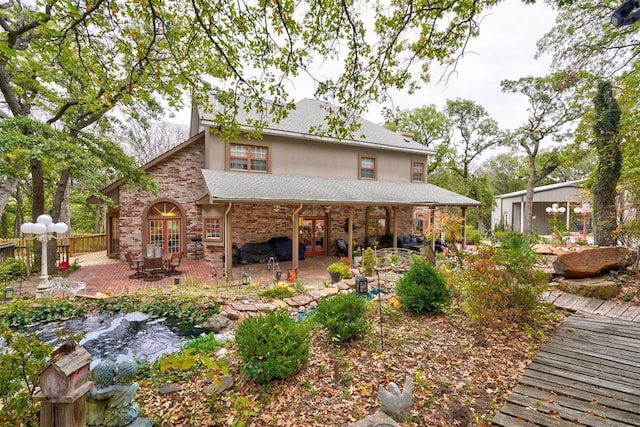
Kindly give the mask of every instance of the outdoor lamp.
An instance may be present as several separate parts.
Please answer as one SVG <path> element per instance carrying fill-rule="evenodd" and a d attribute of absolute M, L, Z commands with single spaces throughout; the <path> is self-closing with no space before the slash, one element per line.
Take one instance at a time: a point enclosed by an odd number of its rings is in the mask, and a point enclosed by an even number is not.
<path fill-rule="evenodd" d="M 244 272 L 242 275 L 241 281 L 242 285 L 247 285 L 251 284 L 251 278 L 249 274 L 249 273 Z"/>
<path fill-rule="evenodd" d="M 4 287 L 3 296 L 4 301 L 7 301 L 12 299 L 14 295 L 14 293 L 13 289 L 10 285 Z"/>
<path fill-rule="evenodd" d="M 368 280 L 366 276 L 363 275 L 359 275 L 355 277 L 355 281 L 356 293 L 358 295 L 367 295 L 368 293 Z"/>
<path fill-rule="evenodd" d="M 556 215 L 565 213 L 566 209 L 566 208 L 562 206 L 558 206 L 558 205 L 559 204 L 555 203 L 551 205 L 553 206 L 547 207 L 545 209 L 546 213 L 552 215 Z"/>
<path fill-rule="evenodd" d="M 41 266 L 41 280 L 36 289 L 36 298 L 51 296 L 51 289 L 48 278 L 47 247 L 48 240 L 60 238 L 60 235 L 68 231 L 68 225 L 62 222 L 54 223 L 52 217 L 46 214 L 38 216 L 35 223 L 27 222 L 21 225 L 20 230 L 27 239 L 35 239 L 41 242 L 42 246 Z"/>

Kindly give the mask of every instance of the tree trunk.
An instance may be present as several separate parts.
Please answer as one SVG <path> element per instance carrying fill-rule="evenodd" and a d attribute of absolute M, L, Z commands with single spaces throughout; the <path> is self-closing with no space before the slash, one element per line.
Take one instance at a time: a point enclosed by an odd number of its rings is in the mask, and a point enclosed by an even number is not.
<path fill-rule="evenodd" d="M 18 187 L 20 180 L 19 178 L 11 176 L 5 176 L 3 180 L 2 185 L 0 188 L 0 215 L 3 215 L 7 204 L 13 194 Z"/>

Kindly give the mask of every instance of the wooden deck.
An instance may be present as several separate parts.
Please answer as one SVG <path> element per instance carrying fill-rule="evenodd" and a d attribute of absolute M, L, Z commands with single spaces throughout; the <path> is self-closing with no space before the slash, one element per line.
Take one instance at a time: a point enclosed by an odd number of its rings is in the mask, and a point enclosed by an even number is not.
<path fill-rule="evenodd" d="M 541 426 L 556 427 L 581 425 L 599 427 L 640 426 L 640 323 L 615 317 L 608 317 L 604 315 L 579 312 L 568 318 L 556 331 L 550 341 L 545 344 L 525 372 L 506 403 L 492 421 L 493 425 L 508 427 Z"/>

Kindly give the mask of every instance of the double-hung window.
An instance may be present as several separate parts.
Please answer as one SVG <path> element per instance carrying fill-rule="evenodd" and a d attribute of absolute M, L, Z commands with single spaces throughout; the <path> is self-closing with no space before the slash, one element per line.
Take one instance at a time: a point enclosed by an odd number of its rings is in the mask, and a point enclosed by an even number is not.
<path fill-rule="evenodd" d="M 369 157 L 360 157 L 360 170 L 359 177 L 362 179 L 375 179 L 376 175 L 375 158 Z"/>
<path fill-rule="evenodd" d="M 206 240 L 222 240 L 222 221 L 220 217 L 210 217 L 208 218 L 204 218 L 204 234 Z"/>
<path fill-rule="evenodd" d="M 261 172 L 268 172 L 268 147 L 255 145 L 237 144 L 233 143 L 229 145 L 229 170 L 238 171 Z"/>
<path fill-rule="evenodd" d="M 412 162 L 412 169 L 411 176 L 412 182 L 425 182 L 425 163 L 423 162 Z"/>

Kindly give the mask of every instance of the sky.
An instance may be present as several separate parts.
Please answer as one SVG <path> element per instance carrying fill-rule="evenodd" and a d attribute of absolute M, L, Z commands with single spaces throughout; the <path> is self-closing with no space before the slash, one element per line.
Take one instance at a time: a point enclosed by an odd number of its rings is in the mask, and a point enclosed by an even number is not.
<path fill-rule="evenodd" d="M 448 83 L 437 83 L 442 72 L 434 69 L 431 82 L 424 85 L 423 89 L 412 95 L 397 93 L 393 94 L 393 105 L 402 109 L 411 109 L 434 103 L 441 111 L 447 99 L 469 99 L 484 107 L 492 118 L 496 119 L 502 129 L 512 129 L 520 125 L 527 117 L 527 101 L 522 95 L 501 93 L 500 82 L 505 79 L 515 80 L 527 76 L 543 76 L 549 73 L 551 59 L 549 55 L 544 55 L 538 59 L 534 59 L 537 49 L 536 43 L 544 34 L 552 28 L 557 14 L 547 5 L 540 1 L 532 5 L 525 5 L 518 0 L 506 0 L 485 13 L 480 25 L 480 36 L 470 41 L 465 55 L 458 65 L 456 73 L 450 77 Z M 377 123 L 383 121 L 379 106 L 371 106 L 365 118 Z"/>
<path fill-rule="evenodd" d="M 516 80 L 521 77 L 546 75 L 549 71 L 550 57 L 544 54 L 540 59 L 534 59 L 537 50 L 536 42 L 553 26 L 556 14 L 549 6 L 540 1 L 532 5 L 525 5 L 519 0 L 505 0 L 492 9 L 485 11 L 480 24 L 480 35 L 469 42 L 465 55 L 459 63 L 456 73 L 451 76 L 446 84 L 438 81 L 443 71 L 434 67 L 432 74 L 432 81 L 423 85 L 423 89 L 411 95 L 393 91 L 392 96 L 393 106 L 404 110 L 434 104 L 442 111 L 447 99 L 455 99 L 459 98 L 471 100 L 485 107 L 492 118 L 496 119 L 503 130 L 512 129 L 520 125 L 527 117 L 525 96 L 501 93 L 500 82 L 505 79 Z M 376 123 L 383 123 L 382 105 L 371 105 L 363 117 Z M 296 100 L 313 97 L 313 85 L 305 84 L 297 84 L 293 95 Z M 178 113 L 173 120 L 188 124 L 189 112 L 185 110 Z"/>

